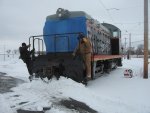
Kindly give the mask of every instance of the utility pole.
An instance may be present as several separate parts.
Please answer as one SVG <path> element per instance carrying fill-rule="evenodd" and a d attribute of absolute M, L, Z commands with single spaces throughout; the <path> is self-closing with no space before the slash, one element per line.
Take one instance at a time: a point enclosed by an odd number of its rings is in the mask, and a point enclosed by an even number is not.
<path fill-rule="evenodd" d="M 5 60 L 5 44 L 4 46 L 4 62 Z"/>
<path fill-rule="evenodd" d="M 124 52 L 125 50 L 124 56 L 125 54 L 124 58 L 126 58 L 126 45 L 127 43 L 126 42 L 127 38 L 125 38 L 125 45 Z"/>
<path fill-rule="evenodd" d="M 129 59 L 131 59 L 131 32 L 129 35 Z"/>
<path fill-rule="evenodd" d="M 144 79 L 148 79 L 148 0 L 144 0 L 144 73 L 143 77 Z"/>

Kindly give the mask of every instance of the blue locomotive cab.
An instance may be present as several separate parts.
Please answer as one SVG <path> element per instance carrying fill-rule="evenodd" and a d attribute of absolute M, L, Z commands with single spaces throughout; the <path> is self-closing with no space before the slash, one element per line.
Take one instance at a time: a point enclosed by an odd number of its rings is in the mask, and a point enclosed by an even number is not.
<path fill-rule="evenodd" d="M 77 37 L 78 37 L 78 33 L 81 32 L 85 34 L 87 34 L 86 23 L 86 14 L 83 12 L 82 11 L 70 12 L 66 10 L 59 8 L 56 13 L 56 14 L 48 16 L 46 19 L 45 25 L 43 31 L 45 44 L 46 46 L 46 53 L 50 53 L 65 52 L 73 52 L 75 48 L 76 47 L 78 42 Z"/>

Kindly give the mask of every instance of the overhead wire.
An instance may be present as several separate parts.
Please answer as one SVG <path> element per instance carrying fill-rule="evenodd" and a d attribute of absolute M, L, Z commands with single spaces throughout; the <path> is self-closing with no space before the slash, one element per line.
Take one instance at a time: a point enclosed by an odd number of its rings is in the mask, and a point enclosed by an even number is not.
<path fill-rule="evenodd" d="M 142 34 L 136 34 L 132 33 L 132 35 L 144 35 L 144 33 Z M 124 35 L 130 35 L 128 34 L 121 34 Z M 150 34 L 149 35 L 150 37 Z"/>
<path fill-rule="evenodd" d="M 115 23 L 114 20 L 109 12 L 109 10 L 108 9 L 102 1 L 103 0 L 98 0 L 99 2 L 106 11 L 109 17 L 114 24 L 123 24 L 121 25 L 125 24 L 123 25 L 127 24 L 125 25 L 131 25 L 135 24 L 138 25 L 136 24 L 140 25 L 145 23 L 141 21 L 137 22 L 128 22 L 130 23 L 126 22 L 121 22 Z M 142 5 L 139 5 L 130 7 L 122 8 L 116 8 L 120 10 L 124 9 L 133 8 L 141 6 Z M 144 34 L 134 34 L 132 35 L 136 35 L 139 36 Z M 122 34 L 125 35 L 130 35 L 128 34 Z M 141 41 L 137 41 L 135 42 L 139 42 Z M 133 41 L 132 43 L 134 43 Z M 134 27 L 135 29 L 135 26 Z M 137 30 L 137 27 L 136 28 Z"/>
<path fill-rule="evenodd" d="M 131 43 L 135 43 L 142 42 L 145 40 L 140 40 L 136 41 L 132 41 Z"/>
<path fill-rule="evenodd" d="M 126 9 L 125 10 L 130 8 L 134 8 L 138 7 L 138 8 L 143 6 L 141 5 L 134 5 L 136 6 L 125 7 L 117 8 L 117 9 L 122 10 Z"/>
<path fill-rule="evenodd" d="M 131 22 L 127 23 L 123 23 L 120 22 L 116 23 L 113 24 L 144 24 L 144 22 L 133 22 L 129 23 Z"/>
<path fill-rule="evenodd" d="M 98 0 L 99 2 L 103 7 L 106 11 L 109 17 L 114 24 L 114 20 L 111 15 L 107 9 L 107 8 L 101 0 Z"/>

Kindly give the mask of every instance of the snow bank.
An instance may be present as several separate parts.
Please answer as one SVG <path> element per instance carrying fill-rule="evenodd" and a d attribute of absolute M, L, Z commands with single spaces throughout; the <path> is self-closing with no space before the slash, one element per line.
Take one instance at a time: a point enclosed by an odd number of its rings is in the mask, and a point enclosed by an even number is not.
<path fill-rule="evenodd" d="M 12 109 L 11 110 L 10 106 L 4 96 L 0 94 L 0 113 L 14 113 Z"/>
<path fill-rule="evenodd" d="M 101 113 L 150 113 L 150 97 L 149 99 L 150 92 L 149 88 L 150 84 L 150 79 L 142 79 L 142 73 L 143 59 L 137 59 L 136 58 L 129 60 L 123 60 L 123 67 L 118 68 L 114 70 L 109 74 L 105 74 L 101 77 L 93 81 L 90 81 L 88 86 L 86 87 L 82 84 L 74 82 L 70 79 L 63 78 L 62 76 L 59 81 L 54 78 L 47 84 L 40 80 L 35 80 L 30 83 L 27 79 L 26 79 L 27 83 L 25 83 L 15 88 L 13 88 L 14 92 L 3 95 L 7 100 L 13 110 L 20 109 L 37 110 L 41 111 L 43 107 L 50 107 L 52 108 L 45 113 L 71 113 L 63 108 L 63 109 L 55 104 L 56 103 L 63 99 L 73 98 L 74 99 L 86 103 L 88 106 Z M 5 72 L 12 76 L 25 79 L 26 78 L 29 76 L 26 68 L 24 63 L 19 60 L 14 61 L 6 62 L 0 65 L 0 71 Z M 134 76 L 133 78 L 125 78 L 123 74 L 125 69 L 129 69 L 129 68 L 133 70 Z M 19 104 L 23 102 L 25 104 Z M 0 109 L 1 111 L 1 106 Z"/>

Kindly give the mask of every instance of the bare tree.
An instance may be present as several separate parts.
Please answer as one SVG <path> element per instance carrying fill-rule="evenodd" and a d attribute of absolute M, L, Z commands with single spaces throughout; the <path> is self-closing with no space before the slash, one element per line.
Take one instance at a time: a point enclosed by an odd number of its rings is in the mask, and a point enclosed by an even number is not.
<path fill-rule="evenodd" d="M 135 47 L 131 47 L 130 50 L 130 54 L 132 55 L 136 54 L 136 52 Z M 129 47 L 127 50 L 127 53 L 129 53 Z"/>
<path fill-rule="evenodd" d="M 8 56 L 8 58 L 11 52 L 11 50 L 7 50 L 6 53 L 7 51 Z"/>
<path fill-rule="evenodd" d="M 18 50 L 13 50 L 13 53 L 16 54 L 18 53 Z"/>
<path fill-rule="evenodd" d="M 136 50 L 136 55 L 138 56 L 139 55 L 143 55 L 144 46 L 145 45 L 142 44 L 138 45 L 138 46 Z"/>

